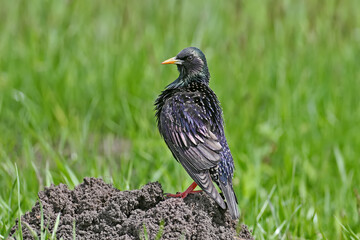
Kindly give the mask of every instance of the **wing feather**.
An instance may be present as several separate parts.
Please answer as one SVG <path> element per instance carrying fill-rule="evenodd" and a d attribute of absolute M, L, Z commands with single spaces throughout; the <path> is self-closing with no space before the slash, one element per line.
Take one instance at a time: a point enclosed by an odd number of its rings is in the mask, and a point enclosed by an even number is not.
<path fill-rule="evenodd" d="M 159 118 L 160 123 L 159 127 L 166 143 L 177 160 L 181 163 L 184 168 L 197 184 L 219 204 L 222 208 L 226 207 L 224 202 L 214 185 L 210 176 L 209 169 L 217 166 L 221 159 L 222 146 L 214 130 L 216 131 L 216 126 L 214 127 L 215 118 L 213 108 L 206 112 L 206 108 L 195 103 L 197 101 L 191 101 L 192 97 L 182 95 L 178 95 L 168 99 L 162 108 Z"/>

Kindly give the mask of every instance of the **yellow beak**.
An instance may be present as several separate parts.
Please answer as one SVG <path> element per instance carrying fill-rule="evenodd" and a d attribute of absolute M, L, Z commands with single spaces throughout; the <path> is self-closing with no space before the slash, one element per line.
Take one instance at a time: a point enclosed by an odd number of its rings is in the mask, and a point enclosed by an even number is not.
<path fill-rule="evenodd" d="M 183 61 L 179 59 L 178 59 L 175 57 L 168 59 L 162 62 L 162 64 L 182 64 Z"/>

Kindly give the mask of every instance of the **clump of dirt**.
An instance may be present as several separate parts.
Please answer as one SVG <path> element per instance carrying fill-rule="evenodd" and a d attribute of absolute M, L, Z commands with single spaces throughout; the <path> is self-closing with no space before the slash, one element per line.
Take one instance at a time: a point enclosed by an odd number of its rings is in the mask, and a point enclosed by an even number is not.
<path fill-rule="evenodd" d="M 83 183 L 70 190 L 63 184 L 56 186 L 52 185 L 38 194 L 40 200 L 43 207 L 44 225 L 52 232 L 57 216 L 61 213 L 56 235 L 58 239 L 73 239 L 73 225 L 75 220 L 76 239 L 144 239 L 146 235 L 150 239 L 172 239 L 240 239 L 244 240 L 253 239 L 251 233 L 245 225 L 240 225 L 232 220 L 228 212 L 222 209 L 204 193 L 190 194 L 186 199 L 171 198 L 165 199 L 161 185 L 157 182 L 147 184 L 141 190 L 123 191 L 113 188 L 110 184 L 106 184 L 102 179 L 90 178 L 85 178 Z M 28 224 L 40 237 L 41 215 L 40 205 L 38 201 L 31 211 L 22 216 L 22 230 L 24 239 L 33 239 L 32 234 L 25 225 Z M 12 229 L 10 235 L 14 235 L 17 230 L 18 223 Z"/>

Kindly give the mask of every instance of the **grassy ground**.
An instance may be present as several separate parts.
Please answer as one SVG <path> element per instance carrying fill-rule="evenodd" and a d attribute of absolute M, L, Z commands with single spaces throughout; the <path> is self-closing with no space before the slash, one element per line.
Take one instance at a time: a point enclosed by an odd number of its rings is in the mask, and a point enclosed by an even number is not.
<path fill-rule="evenodd" d="M 221 101 L 225 116 L 227 137 L 235 160 L 236 170 L 234 182 L 242 214 L 241 221 L 253 228 L 256 239 L 360 239 L 360 233 L 360 126 L 360 20 L 358 0 L 297 1 L 275 0 L 227 1 L 226 6 L 219 1 L 97 1 L 1 1 L 0 17 L 0 235 L 5 236 L 19 214 L 30 210 L 37 198 L 37 192 L 52 184 L 66 183 L 73 187 L 86 176 L 99 177 L 121 189 L 137 188 L 150 181 L 161 181 L 166 192 L 177 192 L 192 182 L 180 165 L 176 163 L 157 132 L 153 108 L 153 102 L 161 90 L 178 76 L 175 66 L 160 66 L 161 61 L 175 55 L 184 47 L 197 46 L 205 52 L 212 76 L 211 85 Z"/>

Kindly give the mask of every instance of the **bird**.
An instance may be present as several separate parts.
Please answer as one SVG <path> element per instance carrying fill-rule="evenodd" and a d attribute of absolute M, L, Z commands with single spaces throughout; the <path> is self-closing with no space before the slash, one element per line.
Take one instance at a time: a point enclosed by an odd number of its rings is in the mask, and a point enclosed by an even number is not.
<path fill-rule="evenodd" d="M 189 193 L 200 192 L 193 190 L 198 186 L 216 202 L 221 208 L 226 209 L 226 205 L 232 219 L 238 219 L 240 214 L 239 211 L 237 198 L 233 189 L 232 181 L 234 169 L 234 162 L 225 136 L 223 115 L 219 100 L 213 90 L 209 87 L 210 75 L 204 53 L 199 49 L 195 47 L 188 47 L 179 52 L 176 56 L 162 62 L 162 64 L 175 64 L 179 72 L 178 78 L 167 86 L 158 97 L 155 102 L 155 113 L 158 129 L 166 144 L 172 153 L 175 159 L 179 162 L 194 181 L 184 193 L 172 194 L 168 194 L 169 197 L 178 197 L 185 198 Z M 225 198 L 226 204 L 215 186 L 215 182 L 221 190 Z"/>

